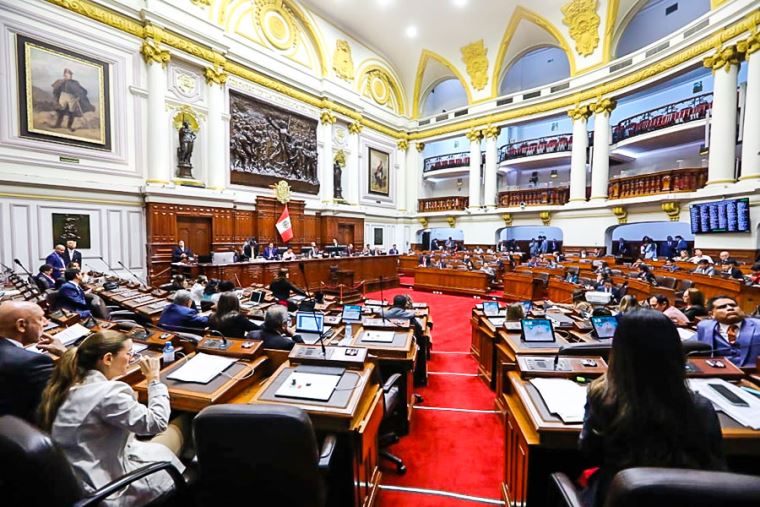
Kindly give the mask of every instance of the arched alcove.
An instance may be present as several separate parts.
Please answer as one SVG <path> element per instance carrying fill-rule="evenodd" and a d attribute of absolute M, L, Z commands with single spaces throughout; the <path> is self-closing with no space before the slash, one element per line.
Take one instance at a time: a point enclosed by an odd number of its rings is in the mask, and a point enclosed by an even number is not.
<path fill-rule="evenodd" d="M 624 239 L 633 253 L 632 257 L 637 257 L 642 238 L 645 236 L 652 238 L 657 244 L 658 248 L 658 256 L 662 251 L 662 244 L 666 241 L 668 236 L 674 237 L 680 235 L 689 245 L 689 250 L 693 250 L 694 240 L 694 236 L 691 231 L 691 227 L 689 223 L 683 222 L 661 221 L 655 221 L 653 222 L 639 222 L 635 223 L 618 225 L 610 227 L 605 231 L 605 243 L 608 252 L 612 252 L 613 255 L 617 255 L 618 243 L 620 237 Z"/>
<path fill-rule="evenodd" d="M 552 83 L 570 77 L 570 63 L 564 50 L 556 46 L 543 46 L 530 49 L 517 56 L 509 65 L 502 77 L 499 87 L 499 95 L 506 95 Z"/>
<path fill-rule="evenodd" d="M 422 101 L 421 112 L 421 116 L 428 116 L 438 114 L 467 105 L 468 101 L 467 93 L 458 79 L 452 77 L 440 81 L 430 88 Z"/>
<path fill-rule="evenodd" d="M 502 240 L 507 240 L 528 241 L 539 236 L 544 236 L 548 239 L 553 239 L 561 242 L 563 238 L 563 232 L 561 228 L 548 226 L 515 226 L 513 227 L 505 227 L 499 231 L 499 235 L 497 239 Z"/>
<path fill-rule="evenodd" d="M 629 12 L 618 27 L 615 48 L 613 53 L 615 58 L 620 58 L 646 46 L 669 36 L 711 10 L 710 0 L 690 0 L 686 1 L 662 0 L 640 0 Z"/>
<path fill-rule="evenodd" d="M 443 247 L 444 242 L 450 238 L 460 244 L 464 242 L 464 231 L 461 229 L 445 227 L 438 227 L 419 230 L 417 233 L 416 243 L 424 250 L 429 250 L 433 240 L 438 240 Z"/>

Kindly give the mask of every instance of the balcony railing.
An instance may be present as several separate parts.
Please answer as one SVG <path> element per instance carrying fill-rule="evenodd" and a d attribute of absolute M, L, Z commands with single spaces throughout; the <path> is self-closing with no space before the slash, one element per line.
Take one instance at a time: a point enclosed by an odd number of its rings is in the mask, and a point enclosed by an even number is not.
<path fill-rule="evenodd" d="M 567 152 L 572 151 L 572 133 L 561 134 L 516 142 L 504 145 L 499 148 L 498 155 L 498 161 L 501 162 L 508 160 L 537 155 Z"/>
<path fill-rule="evenodd" d="M 568 202 L 569 198 L 569 187 L 559 187 L 557 188 L 537 188 L 514 190 L 500 192 L 498 201 L 500 207 L 515 207 L 524 205 L 530 206 L 562 205 Z"/>
<path fill-rule="evenodd" d="M 608 185 L 608 199 L 621 199 L 666 193 L 683 192 L 690 192 L 695 191 L 703 187 L 707 180 L 707 168 L 684 168 L 654 173 L 623 177 L 611 179 Z"/>
<path fill-rule="evenodd" d="M 638 135 L 705 118 L 712 107 L 712 93 L 707 93 L 692 98 L 673 103 L 650 110 L 625 119 L 616 124 L 612 130 L 612 144 Z"/>
<path fill-rule="evenodd" d="M 463 210 L 467 208 L 469 204 L 469 197 L 457 196 L 448 196 L 446 197 L 440 197 L 424 199 L 420 199 L 418 202 L 418 212 L 432 212 L 458 210 Z"/>
<path fill-rule="evenodd" d="M 470 162 L 470 152 L 463 152 L 459 153 L 447 154 L 434 157 L 425 158 L 423 172 L 426 173 L 433 171 L 469 166 Z M 485 163 L 485 154 L 481 153 L 481 163 Z"/>

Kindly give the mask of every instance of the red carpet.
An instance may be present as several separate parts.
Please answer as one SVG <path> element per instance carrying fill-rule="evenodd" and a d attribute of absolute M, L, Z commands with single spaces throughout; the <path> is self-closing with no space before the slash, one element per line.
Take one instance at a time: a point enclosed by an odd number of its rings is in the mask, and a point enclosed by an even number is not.
<path fill-rule="evenodd" d="M 422 490 L 418 491 L 381 489 L 378 504 L 382 507 L 471 507 L 500 504 L 500 485 L 503 478 L 504 456 L 504 428 L 498 415 L 494 411 L 494 395 L 478 377 L 472 375 L 477 373 L 477 362 L 469 353 L 471 331 L 470 318 L 472 308 L 479 300 L 470 297 L 443 295 L 401 288 L 385 291 L 384 296 L 389 301 L 398 293 L 410 294 L 415 302 L 428 302 L 433 323 L 433 353 L 427 368 L 430 372 L 428 386 L 414 390 L 425 397 L 424 402 L 414 410 L 410 434 L 390 449 L 403 459 L 409 471 L 403 476 L 396 475 L 393 465 L 384 464 L 381 485 L 386 486 Z M 433 410 L 433 408 L 475 410 L 476 412 L 449 410 Z M 380 293 L 366 294 L 370 298 L 379 299 Z"/>

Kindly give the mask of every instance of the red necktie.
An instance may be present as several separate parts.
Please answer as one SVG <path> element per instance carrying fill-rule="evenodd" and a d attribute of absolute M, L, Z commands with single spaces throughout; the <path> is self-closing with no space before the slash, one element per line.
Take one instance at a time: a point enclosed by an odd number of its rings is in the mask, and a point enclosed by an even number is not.
<path fill-rule="evenodd" d="M 728 327 L 727 331 L 727 335 L 728 341 L 731 345 L 735 344 L 736 341 L 738 336 L 739 326 L 738 326 L 734 324 Z"/>

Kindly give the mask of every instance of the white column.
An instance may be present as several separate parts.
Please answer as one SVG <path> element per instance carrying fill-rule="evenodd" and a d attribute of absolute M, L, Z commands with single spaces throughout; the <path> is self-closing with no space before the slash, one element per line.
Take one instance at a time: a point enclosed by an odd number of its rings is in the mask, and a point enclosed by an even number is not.
<path fill-rule="evenodd" d="M 489 207 L 497 207 L 497 148 L 496 143 L 501 128 L 492 126 L 484 129 L 483 134 L 485 141 L 485 159 L 484 182 L 483 205 Z"/>
<path fill-rule="evenodd" d="M 147 115 L 147 158 L 148 172 L 147 183 L 162 184 L 170 183 L 173 173 L 170 154 L 171 144 L 169 137 L 169 125 L 166 108 L 165 97 L 167 86 L 166 72 L 165 68 L 170 58 L 169 52 L 159 48 L 157 44 L 151 39 L 144 42 L 141 51 L 147 65 L 148 108 Z"/>
<path fill-rule="evenodd" d="M 587 119 L 590 113 L 589 106 L 580 106 L 567 112 L 573 120 L 573 134 L 571 158 L 570 189 L 569 201 L 586 201 L 586 154 L 588 142 L 587 135 Z"/>
<path fill-rule="evenodd" d="M 747 39 L 741 41 L 736 45 L 739 51 L 745 53 L 748 69 L 744 118 L 742 152 L 742 165 L 741 180 L 760 178 L 760 51 L 760 32 L 756 32 Z"/>
<path fill-rule="evenodd" d="M 407 211 L 407 198 L 406 196 L 408 187 L 406 183 L 407 174 L 406 165 L 406 152 L 409 146 L 408 141 L 402 139 L 397 142 L 396 159 L 397 169 L 395 177 L 396 185 L 396 206 L 399 211 Z M 417 211 L 415 209 L 411 211 Z"/>
<path fill-rule="evenodd" d="M 207 67 L 205 74 L 208 87 L 208 109 L 207 136 L 208 142 L 207 157 L 207 187 L 214 190 L 223 190 L 227 182 L 227 175 L 225 148 L 227 144 L 225 140 L 225 126 L 223 118 L 224 108 L 224 88 L 227 78 L 226 73 Z"/>
<path fill-rule="evenodd" d="M 423 182 L 421 177 L 422 173 L 420 153 L 424 147 L 424 143 L 414 143 L 414 146 L 409 148 L 406 153 L 406 168 L 407 176 L 406 180 L 407 188 L 407 209 L 411 212 L 416 213 L 418 209 L 419 192 Z"/>
<path fill-rule="evenodd" d="M 592 162 L 592 174 L 591 199 L 607 199 L 608 195 L 609 173 L 609 153 L 610 131 L 609 121 L 611 111 L 616 107 L 616 101 L 609 99 L 604 99 L 590 106 L 595 115 L 594 124 L 594 146 Z"/>
<path fill-rule="evenodd" d="M 320 118 L 320 122 L 318 126 L 318 135 L 321 140 L 322 154 L 319 161 L 320 173 L 320 188 L 321 200 L 323 203 L 332 202 L 334 199 L 334 172 L 333 168 L 335 163 L 333 151 L 333 125 L 336 120 L 335 116 L 329 111 L 323 111 Z M 345 160 L 343 164 L 345 168 Z"/>
<path fill-rule="evenodd" d="M 704 59 L 704 64 L 713 70 L 714 82 L 712 117 L 710 129 L 710 135 L 708 165 L 708 185 L 731 183 L 735 181 L 736 124 L 737 118 L 737 80 L 739 57 L 735 44 L 724 48 L 712 56 Z"/>
<path fill-rule="evenodd" d="M 479 130 L 471 130 L 466 136 L 470 143 L 469 181 L 469 208 L 479 208 L 481 204 L 481 142 L 482 132 Z"/>
<path fill-rule="evenodd" d="M 362 170 L 366 171 L 365 166 L 368 162 L 364 158 L 365 155 L 360 153 L 360 134 L 362 129 L 362 125 L 358 123 L 351 123 L 348 128 L 350 134 L 348 144 L 350 152 L 349 158 L 350 162 L 347 165 L 344 173 L 346 184 L 343 189 L 344 198 L 351 204 L 358 204 L 359 200 L 361 183 L 360 175 Z"/>

